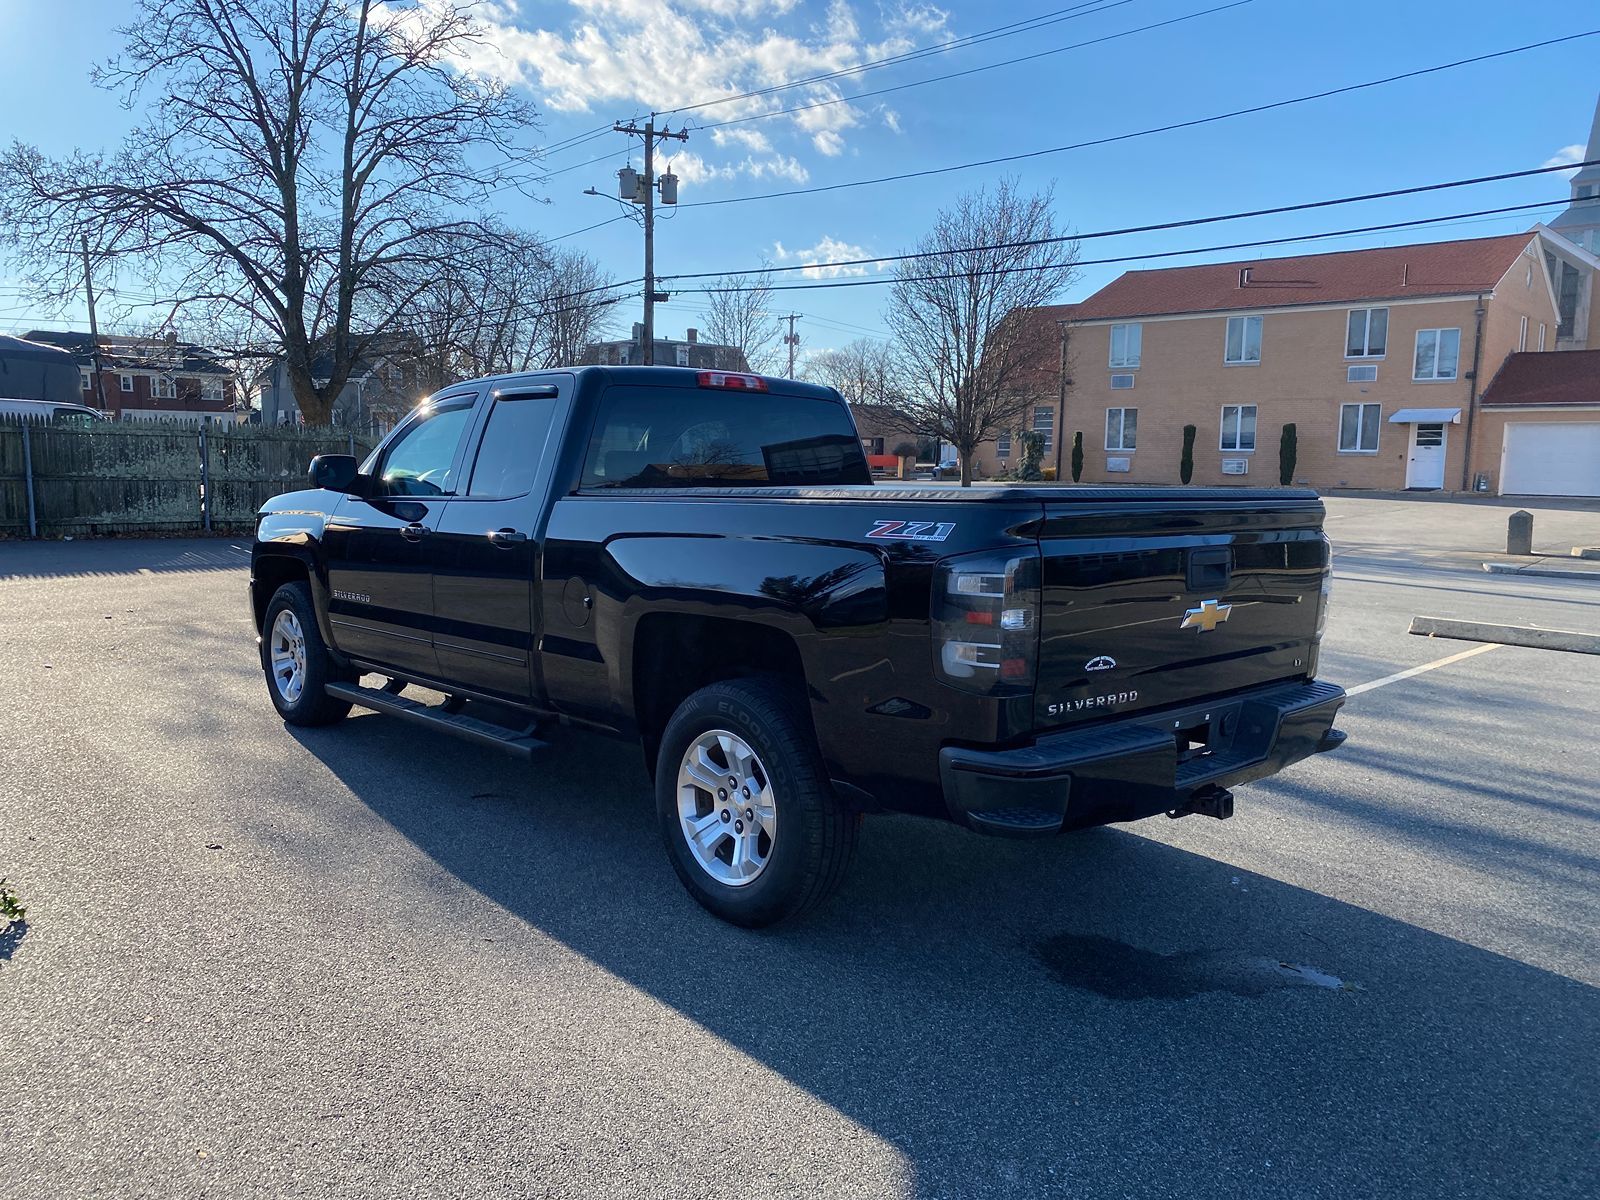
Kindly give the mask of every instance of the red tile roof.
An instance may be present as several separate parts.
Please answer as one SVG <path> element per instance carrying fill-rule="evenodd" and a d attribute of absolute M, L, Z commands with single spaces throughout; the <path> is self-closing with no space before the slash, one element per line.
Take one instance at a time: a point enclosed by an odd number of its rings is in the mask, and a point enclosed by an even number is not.
<path fill-rule="evenodd" d="M 1504 236 L 1271 259 L 1127 272 L 1080 304 L 1073 318 L 1079 321 L 1318 304 L 1346 303 L 1489 292 L 1533 239 L 1530 233 Z"/>
<path fill-rule="evenodd" d="M 1600 349 L 1595 350 L 1514 353 L 1507 357 L 1481 399 L 1484 405 L 1529 406 L 1600 406 Z"/>

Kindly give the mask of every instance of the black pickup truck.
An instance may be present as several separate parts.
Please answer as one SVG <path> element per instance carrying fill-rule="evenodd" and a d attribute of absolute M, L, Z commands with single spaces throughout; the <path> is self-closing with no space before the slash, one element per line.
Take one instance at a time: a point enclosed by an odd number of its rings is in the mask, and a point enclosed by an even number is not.
<path fill-rule="evenodd" d="M 834 391 L 797 382 L 669 367 L 588 368 L 475 381 L 448 388 L 421 405 L 366 460 L 322 455 L 311 463 L 312 490 L 278 496 L 262 510 L 252 556 L 251 603 L 271 699 L 286 722 L 332 723 L 358 704 L 531 756 L 553 724 L 582 725 L 643 743 L 669 859 L 693 897 L 723 918 L 755 927 L 817 903 L 843 876 L 863 813 L 890 810 L 946 818 L 988 835 L 1034 836 L 1160 814 L 1230 816 L 1233 787 L 1342 742 L 1332 724 L 1345 694 L 1315 677 L 1328 593 L 1330 555 L 1315 494 L 1288 489 L 874 486 L 848 408 Z M 432 705 L 401 693 L 411 684 L 444 695 Z"/>

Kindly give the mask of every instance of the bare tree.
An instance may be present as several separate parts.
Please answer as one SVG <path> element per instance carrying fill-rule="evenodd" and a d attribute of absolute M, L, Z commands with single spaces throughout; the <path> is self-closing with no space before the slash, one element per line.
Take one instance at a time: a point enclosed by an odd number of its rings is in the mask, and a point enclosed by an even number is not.
<path fill-rule="evenodd" d="M 880 339 L 860 338 L 842 347 L 816 352 L 806 359 L 802 372 L 804 379 L 833 387 L 852 405 L 889 406 L 901 394 L 900 365 L 891 344 Z"/>
<path fill-rule="evenodd" d="M 587 345 L 600 339 L 611 319 L 611 308 L 622 298 L 604 290 L 612 281 L 593 259 L 577 250 L 557 251 L 549 257 L 538 320 L 530 334 L 527 357 L 522 369 L 541 369 L 576 365 Z"/>
<path fill-rule="evenodd" d="M 750 371 L 759 374 L 771 374 L 780 362 L 781 332 L 779 321 L 771 310 L 772 297 L 770 273 L 764 271 L 755 274 L 722 276 L 711 285 L 703 331 L 709 342 L 734 347 L 743 353 Z"/>
<path fill-rule="evenodd" d="M 75 253 L 86 236 L 103 264 L 132 263 L 176 293 L 178 307 L 234 316 L 267 333 L 285 354 L 288 379 L 305 420 L 321 425 L 369 345 L 400 323 L 431 273 L 467 251 L 498 243 L 504 231 L 475 214 L 491 210 L 491 192 L 526 181 L 532 155 L 518 143 L 534 114 L 504 86 L 456 67 L 480 49 L 481 31 L 468 6 L 451 0 L 402 7 L 377 0 L 137 0 L 135 19 L 122 30 L 124 53 L 93 73 L 97 84 L 123 93 L 130 105 L 151 96 L 146 115 L 113 156 L 80 151 L 58 161 L 17 143 L 0 156 L 0 233 L 43 298 L 62 298 L 78 285 Z M 328 370 L 314 379 L 312 363 L 325 353 Z"/>
<path fill-rule="evenodd" d="M 498 245 L 481 245 L 455 257 L 420 285 L 404 326 L 415 347 L 419 379 L 427 391 L 435 390 L 463 378 L 572 365 L 606 320 L 615 298 L 605 294 L 609 279 L 593 260 L 578 251 L 553 252 L 537 240 L 506 231 Z"/>
<path fill-rule="evenodd" d="M 940 212 L 933 230 L 917 244 L 917 257 L 900 263 L 888 306 L 887 322 L 896 335 L 908 389 L 904 407 L 914 426 L 956 446 L 961 458 L 961 483 L 971 483 L 973 451 L 983 440 L 1013 427 L 1036 402 L 1052 398 L 1048 369 L 1059 353 L 1059 344 L 1039 337 L 1027 311 L 1048 303 L 1075 279 L 1076 242 L 1058 242 L 1051 191 L 1022 197 L 1011 179 L 962 195 L 952 208 Z"/>

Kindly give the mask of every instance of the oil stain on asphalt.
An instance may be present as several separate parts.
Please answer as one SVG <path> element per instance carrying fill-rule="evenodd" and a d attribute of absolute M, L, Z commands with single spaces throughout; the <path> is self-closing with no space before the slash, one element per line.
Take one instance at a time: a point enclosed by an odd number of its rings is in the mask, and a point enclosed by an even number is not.
<path fill-rule="evenodd" d="M 1312 967 L 1263 957 L 1243 957 L 1223 951 L 1199 951 L 1164 955 L 1103 937 L 1061 934 L 1038 943 L 1034 948 L 1039 959 L 1060 982 L 1116 1000 L 1183 1000 L 1208 992 L 1224 992 L 1254 998 L 1283 988 L 1310 987 L 1331 990 L 1357 991 L 1361 988 Z"/>

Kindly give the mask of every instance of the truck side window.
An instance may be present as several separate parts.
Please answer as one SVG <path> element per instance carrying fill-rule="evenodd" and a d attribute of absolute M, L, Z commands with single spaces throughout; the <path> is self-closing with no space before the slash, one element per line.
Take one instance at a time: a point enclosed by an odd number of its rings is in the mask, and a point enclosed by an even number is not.
<path fill-rule="evenodd" d="M 543 456 L 555 413 L 555 396 L 513 395 L 495 400 L 487 421 L 467 491 L 468 496 L 491 497 L 515 497 L 531 492 L 536 470 Z"/>
<path fill-rule="evenodd" d="M 386 451 L 380 474 L 385 496 L 442 496 L 453 494 L 452 470 L 457 449 L 465 432 L 472 409 L 471 401 L 467 401 L 448 406 L 440 406 L 430 413 L 418 417 Z"/>
<path fill-rule="evenodd" d="M 688 389 L 615 386 L 605 392 L 587 455 L 581 485 L 584 489 L 831 485 L 871 483 L 869 469 L 848 412 L 841 403 L 819 398 Z"/>

